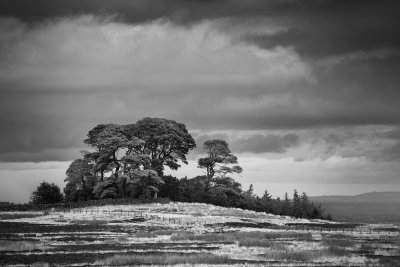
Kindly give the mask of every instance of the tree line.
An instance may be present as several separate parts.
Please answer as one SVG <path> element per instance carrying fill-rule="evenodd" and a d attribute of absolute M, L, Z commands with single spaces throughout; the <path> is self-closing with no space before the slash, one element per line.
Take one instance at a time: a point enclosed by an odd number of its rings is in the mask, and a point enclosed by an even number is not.
<path fill-rule="evenodd" d="M 84 142 L 91 147 L 91 151 L 81 151 L 82 157 L 73 161 L 66 171 L 66 185 L 64 189 L 64 201 L 69 202 L 84 201 L 96 199 L 139 198 L 151 198 L 164 197 L 175 201 L 208 203 L 228 207 L 237 207 L 283 215 L 307 218 L 323 218 L 322 208 L 311 203 L 305 193 L 300 196 L 296 190 L 290 200 L 287 193 L 284 199 L 273 198 L 266 190 L 262 198 L 254 194 L 252 184 L 248 190 L 243 190 L 241 185 L 228 175 L 235 173 L 241 173 L 243 169 L 239 166 L 237 157 L 232 153 L 227 142 L 219 139 L 208 140 L 203 143 L 204 157 L 198 159 L 198 167 L 204 170 L 204 175 L 191 178 L 186 178 L 179 179 L 170 175 L 164 175 L 165 166 L 176 171 L 182 164 L 187 164 L 187 153 L 196 147 L 196 143 L 184 124 L 171 120 L 160 118 L 144 118 L 133 124 L 122 125 L 112 124 L 100 124 L 89 131 Z"/>

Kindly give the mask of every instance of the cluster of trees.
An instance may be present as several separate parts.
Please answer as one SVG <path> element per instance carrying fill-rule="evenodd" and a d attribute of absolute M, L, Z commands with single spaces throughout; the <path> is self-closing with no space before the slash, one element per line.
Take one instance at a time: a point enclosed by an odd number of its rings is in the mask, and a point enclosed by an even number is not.
<path fill-rule="evenodd" d="M 220 206 L 229 207 L 235 207 L 269 213 L 280 215 L 292 216 L 298 218 L 310 218 L 314 219 L 318 218 L 327 219 L 331 219 L 330 215 L 324 217 L 323 211 L 320 205 L 316 206 L 309 200 L 306 193 L 299 194 L 295 189 L 292 199 L 289 198 L 287 192 L 282 200 L 281 197 L 273 198 L 266 189 L 262 197 L 260 197 L 254 193 L 253 185 L 249 186 L 248 190 L 242 190 L 241 184 L 229 177 L 218 177 L 214 178 L 210 190 L 208 187 L 206 176 L 198 176 L 191 179 L 186 178 L 178 179 L 172 176 L 164 176 L 165 183 L 160 187 L 160 195 L 175 201 L 186 202 L 199 202 L 208 203 Z"/>
<path fill-rule="evenodd" d="M 94 149 L 94 151 L 82 151 L 83 158 L 74 160 L 66 171 L 66 185 L 64 192 L 67 201 L 81 201 L 93 199 L 139 197 L 152 197 L 156 198 L 160 187 L 164 183 L 163 178 L 165 165 L 174 171 L 179 168 L 181 162 L 187 164 L 186 154 L 197 145 L 187 130 L 185 125 L 172 120 L 157 118 L 145 118 L 134 124 L 123 125 L 109 124 L 101 124 L 90 130 L 84 142 Z"/>
<path fill-rule="evenodd" d="M 252 185 L 244 192 L 241 185 L 228 175 L 235 173 L 241 173 L 242 169 L 238 164 L 237 158 L 231 151 L 227 142 L 219 139 L 207 140 L 203 145 L 205 156 L 198 160 L 198 167 L 204 170 L 204 175 L 191 178 L 179 179 L 170 175 L 164 175 L 165 166 L 177 171 L 181 163 L 187 164 L 186 156 L 190 150 L 196 147 L 194 139 L 188 132 L 185 125 L 172 120 L 157 118 L 144 118 L 136 123 L 127 125 L 101 124 L 89 131 L 84 142 L 91 147 L 93 151 L 82 151 L 82 158 L 74 160 L 66 171 L 65 201 L 70 202 L 112 198 L 151 198 L 164 197 L 175 201 L 208 203 L 228 207 L 236 207 L 284 215 L 309 218 L 322 218 L 322 209 L 311 204 L 304 192 L 300 197 L 296 190 L 291 200 L 286 193 L 285 199 L 273 199 L 267 190 L 261 198 L 254 193 Z"/>

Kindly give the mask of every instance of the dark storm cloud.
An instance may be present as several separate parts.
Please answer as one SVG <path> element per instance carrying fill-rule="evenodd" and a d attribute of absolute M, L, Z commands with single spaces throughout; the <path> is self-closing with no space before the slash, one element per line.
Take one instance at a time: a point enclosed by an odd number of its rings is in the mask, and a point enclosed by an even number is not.
<path fill-rule="evenodd" d="M 72 159 L 70 152 L 61 157 L 54 154 L 73 148 L 81 148 L 86 132 L 99 123 L 132 123 L 146 116 L 170 118 L 185 123 L 190 130 L 255 130 L 282 129 L 291 131 L 337 126 L 400 125 L 400 92 L 398 88 L 400 81 L 399 21 L 396 14 L 397 1 L 263 1 L 259 0 L 193 1 L 174 0 L 122 1 L 91 0 L 87 1 L 37 1 L 5 0 L 0 3 L 0 124 L 2 131 L 0 140 L 0 161 Z M 241 145 L 232 141 L 232 148 L 242 152 L 262 153 L 266 152 L 283 153 L 299 145 L 296 138 L 289 140 L 283 136 L 262 135 L 243 138 Z M 330 145 L 347 144 L 346 140 L 330 135 Z M 110 14 L 116 16 L 98 15 L 93 14 Z"/>
<path fill-rule="evenodd" d="M 202 149 L 203 143 L 208 140 L 216 139 L 220 139 L 224 140 L 228 142 L 229 146 L 233 153 L 245 153 L 245 152 L 258 154 L 261 153 L 285 153 L 287 149 L 295 147 L 299 144 L 299 136 L 293 133 L 287 134 L 269 134 L 265 135 L 259 134 L 251 134 L 244 137 L 238 137 L 234 134 L 218 133 L 220 134 L 213 134 L 193 135 L 196 141 L 197 147 L 195 151 L 192 152 L 195 154 L 201 154 L 205 152 Z"/>
<path fill-rule="evenodd" d="M 376 137 L 387 138 L 392 139 L 400 141 L 400 128 L 394 128 L 396 129 L 392 129 L 379 133 L 377 133 Z"/>
<path fill-rule="evenodd" d="M 356 51 L 369 51 L 382 48 L 394 48 L 398 49 L 400 46 L 400 23 L 397 12 L 400 5 L 398 1 L 308 1 L 308 3 L 301 2 L 286 9 L 273 18 L 281 25 L 285 25 L 285 29 L 269 34 L 255 34 L 247 36 L 247 40 L 256 44 L 261 47 L 269 49 L 280 46 L 287 47 L 292 47 L 301 55 L 313 58 L 317 58 L 342 55 Z"/>
<path fill-rule="evenodd" d="M 264 153 L 284 153 L 287 149 L 298 145 L 299 141 L 299 137 L 294 134 L 287 134 L 285 135 L 256 135 L 245 138 L 241 138 L 235 141 L 232 145 L 232 149 L 239 152 Z"/>

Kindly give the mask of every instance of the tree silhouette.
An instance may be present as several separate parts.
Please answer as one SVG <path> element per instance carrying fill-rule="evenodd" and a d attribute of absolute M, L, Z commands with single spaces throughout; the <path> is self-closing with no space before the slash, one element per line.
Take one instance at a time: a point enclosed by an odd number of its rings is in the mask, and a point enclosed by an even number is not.
<path fill-rule="evenodd" d="M 58 203 L 63 201 L 63 196 L 61 192 L 59 187 L 53 183 L 49 183 L 44 181 L 39 184 L 39 185 L 36 189 L 31 195 L 30 199 L 32 204 L 47 204 Z"/>

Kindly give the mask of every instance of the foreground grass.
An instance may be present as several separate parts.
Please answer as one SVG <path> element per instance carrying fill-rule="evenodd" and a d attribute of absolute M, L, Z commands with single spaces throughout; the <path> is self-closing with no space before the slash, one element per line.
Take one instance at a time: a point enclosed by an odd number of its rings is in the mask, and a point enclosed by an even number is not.
<path fill-rule="evenodd" d="M 189 234 L 173 235 L 171 238 L 172 241 L 182 241 L 182 240 L 210 242 L 233 242 L 237 241 L 244 246 L 252 243 L 255 244 L 257 243 L 261 244 L 257 246 L 268 246 L 269 242 L 267 242 L 268 240 L 279 239 L 287 239 L 306 240 L 304 241 L 312 240 L 312 233 L 307 233 L 285 232 L 281 231 L 275 232 L 238 232 L 218 234 L 212 233 L 203 234 L 201 235 Z M 265 245 L 260 245 L 264 242 Z"/>
<path fill-rule="evenodd" d="M 273 241 L 265 239 L 250 238 L 246 238 L 239 241 L 239 246 L 244 247 L 264 247 L 276 250 L 285 250 L 286 248 L 287 247 L 283 244 L 276 241 Z"/>
<path fill-rule="evenodd" d="M 14 241 L 0 240 L 0 251 L 27 251 L 38 250 L 42 250 L 45 248 L 42 244 L 33 242 L 23 241 Z"/>
<path fill-rule="evenodd" d="M 185 255 L 175 254 L 170 254 L 148 255 L 142 255 L 138 254 L 130 255 L 118 255 L 99 261 L 95 263 L 96 265 L 109 266 L 119 266 L 144 264 L 148 264 L 152 265 L 155 264 L 164 265 L 187 264 L 227 264 L 231 262 L 228 257 L 204 253 L 200 253 L 196 254 Z"/>
<path fill-rule="evenodd" d="M 302 263 L 310 262 L 323 257 L 331 256 L 332 254 L 329 252 L 325 250 L 315 251 L 288 251 L 268 250 L 264 255 L 266 259 L 266 260 L 270 260 L 286 262 L 304 262 Z"/>
<path fill-rule="evenodd" d="M 88 220 L 83 219 L 79 220 L 71 220 L 70 223 L 72 224 L 76 224 L 93 225 L 104 225 L 108 223 L 106 220 L 96 220 L 98 219 Z"/>
<path fill-rule="evenodd" d="M 24 218 L 33 218 L 43 216 L 43 214 L 33 213 L 4 213 L 0 214 L 0 219 L 3 220 L 21 219 Z"/>
<path fill-rule="evenodd" d="M 343 248 L 356 246 L 355 245 L 355 241 L 352 240 L 348 238 L 324 238 L 323 243 L 328 246 L 331 247 L 339 247 Z"/>

